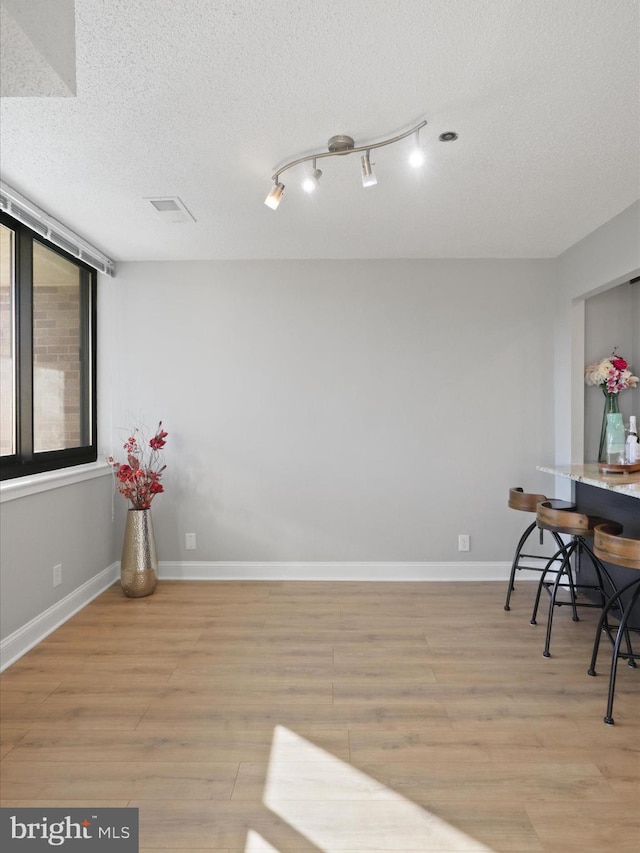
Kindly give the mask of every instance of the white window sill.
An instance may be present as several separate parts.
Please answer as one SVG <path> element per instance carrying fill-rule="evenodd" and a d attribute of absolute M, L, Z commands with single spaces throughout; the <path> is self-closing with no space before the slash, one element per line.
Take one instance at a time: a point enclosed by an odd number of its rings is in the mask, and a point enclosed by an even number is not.
<path fill-rule="evenodd" d="M 21 498 L 41 492 L 67 486 L 84 481 L 112 474 L 112 468 L 105 462 L 96 462 L 54 471 L 3 481 L 0 484 L 0 503 Z"/>

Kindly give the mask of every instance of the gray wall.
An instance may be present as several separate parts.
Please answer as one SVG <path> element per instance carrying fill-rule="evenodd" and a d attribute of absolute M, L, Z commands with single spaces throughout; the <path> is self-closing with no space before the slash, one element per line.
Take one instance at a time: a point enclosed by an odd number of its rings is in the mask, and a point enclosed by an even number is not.
<path fill-rule="evenodd" d="M 595 454 L 591 448 L 585 447 L 585 393 L 596 394 L 593 389 L 584 387 L 583 373 L 589 345 L 585 335 L 585 304 L 587 299 L 640 275 L 640 202 L 636 202 L 557 258 L 558 287 L 555 310 L 554 372 L 555 382 L 555 457 L 558 464 L 581 463 L 586 459 L 593 459 Z M 626 391 L 626 404 L 638 408 L 640 391 Z M 596 416 L 598 431 L 601 423 L 601 414 Z M 636 351 L 636 336 L 631 348 Z M 634 355 L 635 367 L 640 366 Z"/>
<path fill-rule="evenodd" d="M 617 345 L 619 354 L 627 360 L 636 375 L 640 375 L 640 281 L 633 284 L 626 282 L 585 300 L 585 364 L 594 363 L 609 355 Z M 587 387 L 585 391 L 584 443 L 586 461 L 596 461 L 599 443 L 604 401 L 603 394 L 599 388 Z M 619 394 L 619 406 L 626 426 L 631 414 L 640 415 L 640 389 L 628 389 Z"/>
<path fill-rule="evenodd" d="M 520 484 L 539 489 L 545 480 L 534 467 L 552 456 L 553 389 L 552 374 L 554 261 L 340 261 L 131 263 L 119 265 L 118 277 L 108 283 L 112 316 L 102 316 L 110 331 L 113 363 L 113 445 L 118 447 L 130 424 L 143 422 L 151 429 L 161 417 L 168 431 L 166 492 L 153 503 L 160 560 L 353 561 L 408 561 L 503 560 L 509 557 L 511 514 L 505 509 L 508 486 Z M 473 550 L 465 556 L 457 551 L 457 533 L 470 533 Z M 197 533 L 198 550 L 184 551 L 184 533 Z"/>
<path fill-rule="evenodd" d="M 106 476 L 1 503 L 0 540 L 2 570 L 0 574 L 0 620 L 3 639 L 48 609 L 118 559 L 113 526 L 111 520 L 111 476 Z M 53 565 L 63 565 L 63 583 L 53 589 Z"/>

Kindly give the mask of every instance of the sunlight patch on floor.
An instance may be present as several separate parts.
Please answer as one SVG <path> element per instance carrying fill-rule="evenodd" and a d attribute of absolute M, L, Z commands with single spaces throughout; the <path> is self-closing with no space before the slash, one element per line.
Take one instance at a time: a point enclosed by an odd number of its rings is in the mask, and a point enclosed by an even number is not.
<path fill-rule="evenodd" d="M 264 805 L 278 816 L 289 826 L 324 853 L 338 853 L 342 851 L 394 851 L 428 853 L 446 853 L 450 851 L 491 852 L 489 848 L 367 775 L 284 727 L 277 726 L 274 732 L 263 798 Z M 273 853 L 274 848 L 254 832 L 249 834 L 245 853 Z M 294 753 L 297 760 L 282 760 L 284 754 L 289 759 Z"/>
<path fill-rule="evenodd" d="M 261 836 L 252 830 L 248 831 L 244 853 L 281 853 L 277 849 L 270 844 Z"/>

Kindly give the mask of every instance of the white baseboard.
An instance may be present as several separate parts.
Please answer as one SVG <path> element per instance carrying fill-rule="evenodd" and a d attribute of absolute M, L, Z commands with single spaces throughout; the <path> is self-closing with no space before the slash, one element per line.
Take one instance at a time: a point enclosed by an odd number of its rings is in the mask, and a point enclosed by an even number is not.
<path fill-rule="evenodd" d="M 384 581 L 392 582 L 425 581 L 508 581 L 511 562 L 256 562 L 246 561 L 226 562 L 222 561 L 202 562 L 159 562 L 159 580 L 258 581 Z M 111 565 L 60 601 L 0 642 L 0 672 L 36 645 L 115 582 L 119 577 L 119 562 Z M 539 579 L 539 573 L 522 570 L 517 574 L 517 581 Z"/>
<path fill-rule="evenodd" d="M 115 582 L 119 576 L 119 564 L 116 562 L 111 565 L 17 630 L 0 642 L 0 672 L 36 645 Z"/>
<path fill-rule="evenodd" d="M 298 580 L 303 581 L 494 581 L 508 580 L 511 564 L 506 562 L 299 562 L 196 562 L 159 562 L 159 579 L 174 580 L 231 580 L 264 581 Z M 539 577 L 536 573 L 523 571 L 518 574 L 519 579 Z"/>

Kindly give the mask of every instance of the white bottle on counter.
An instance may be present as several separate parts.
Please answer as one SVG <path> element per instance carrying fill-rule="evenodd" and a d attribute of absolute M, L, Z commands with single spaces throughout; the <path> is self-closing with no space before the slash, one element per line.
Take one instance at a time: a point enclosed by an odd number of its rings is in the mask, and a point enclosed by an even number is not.
<path fill-rule="evenodd" d="M 637 431 L 636 416 L 630 416 L 629 433 L 626 440 L 625 454 L 626 462 L 630 464 L 633 464 L 640 461 L 640 438 Z"/>

